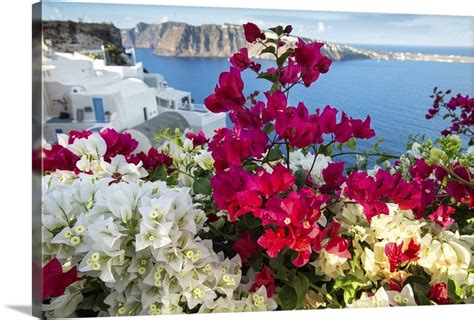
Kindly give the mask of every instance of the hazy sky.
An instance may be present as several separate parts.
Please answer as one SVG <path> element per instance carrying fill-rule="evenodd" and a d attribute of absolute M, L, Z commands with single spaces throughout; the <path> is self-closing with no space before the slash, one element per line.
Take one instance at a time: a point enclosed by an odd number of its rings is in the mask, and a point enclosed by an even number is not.
<path fill-rule="evenodd" d="M 341 43 L 364 44 L 388 44 L 448 46 L 474 46 L 474 18 L 468 17 L 388 14 L 336 13 L 309 11 L 294 11 L 216 8 L 189 8 L 183 7 L 139 5 L 76 3 L 43 3 L 43 19 L 48 20 L 71 20 L 76 21 L 81 18 L 84 22 L 101 22 L 110 21 L 119 28 L 127 28 L 134 27 L 138 22 L 155 23 L 170 21 L 178 21 L 196 25 L 213 23 L 218 24 L 228 23 L 239 24 L 251 21 L 264 28 L 280 25 L 292 24 L 296 35 Z"/>

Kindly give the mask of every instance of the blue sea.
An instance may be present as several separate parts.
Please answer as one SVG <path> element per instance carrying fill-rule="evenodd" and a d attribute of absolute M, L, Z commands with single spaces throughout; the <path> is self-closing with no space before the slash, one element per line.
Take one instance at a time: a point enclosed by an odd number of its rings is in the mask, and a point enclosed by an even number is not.
<path fill-rule="evenodd" d="M 289 99 L 292 106 L 302 100 L 311 111 L 329 105 L 344 111 L 353 118 L 364 118 L 370 114 L 377 137 L 385 137 L 380 149 L 401 155 L 406 149 L 408 134 L 423 134 L 429 138 L 436 138 L 448 124 L 440 119 L 425 120 L 424 116 L 432 101 L 430 96 L 435 85 L 444 90 L 449 89 L 473 96 L 474 90 L 474 64 L 448 63 L 417 61 L 391 61 L 357 60 L 334 62 L 328 73 L 323 75 L 309 88 L 298 86 L 292 90 Z M 163 74 L 170 87 L 191 92 L 196 103 L 201 103 L 213 90 L 220 73 L 230 67 L 227 59 L 217 58 L 185 58 L 156 56 L 151 49 L 136 49 L 137 61 L 142 61 L 148 71 Z M 269 89 L 267 80 L 255 79 L 255 74 L 249 70 L 243 73 L 245 84 L 244 92 L 247 94 L 255 90 L 262 92 Z M 445 48 L 431 48 L 424 48 L 424 53 L 453 54 L 467 55 L 465 49 L 463 54 L 456 47 L 450 51 Z M 401 52 L 422 52 L 419 47 L 411 48 L 403 47 Z M 262 60 L 263 68 L 272 65 L 271 61 Z M 361 144 L 365 148 L 374 141 L 368 141 Z"/>

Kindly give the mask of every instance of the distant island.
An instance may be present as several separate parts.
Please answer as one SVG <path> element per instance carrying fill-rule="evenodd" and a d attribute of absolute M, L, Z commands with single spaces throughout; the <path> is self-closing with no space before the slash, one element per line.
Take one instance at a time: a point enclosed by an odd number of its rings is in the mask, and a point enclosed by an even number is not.
<path fill-rule="evenodd" d="M 247 46 L 252 57 L 257 56 L 261 49 L 260 45 L 250 45 L 245 41 L 242 26 L 231 24 L 218 25 L 210 24 L 195 26 L 180 22 L 167 22 L 156 24 L 139 23 L 133 28 L 120 30 L 111 23 L 90 23 L 66 21 L 43 21 L 43 28 L 44 39 L 53 50 L 67 52 L 96 49 L 100 48 L 100 41 L 104 45 L 112 43 L 120 50 L 129 47 L 152 49 L 156 55 L 165 56 L 190 57 L 219 57 L 226 58 L 230 56 L 241 48 Z M 412 53 L 385 52 L 362 49 L 351 46 L 318 40 L 325 43 L 322 52 L 334 61 L 369 59 L 382 60 L 403 60 L 474 63 L 474 57 Z M 296 42 L 297 37 L 290 37 L 290 44 Z M 259 57 L 265 59 L 269 55 Z M 315 41 L 318 39 L 303 39 Z"/>

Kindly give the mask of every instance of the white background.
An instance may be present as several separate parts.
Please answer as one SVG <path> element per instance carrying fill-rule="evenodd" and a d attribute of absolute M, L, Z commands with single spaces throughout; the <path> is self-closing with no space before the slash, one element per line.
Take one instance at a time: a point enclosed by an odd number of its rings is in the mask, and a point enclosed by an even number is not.
<path fill-rule="evenodd" d="M 31 153 L 31 6 L 35 1 L 27 0 L 1 1 L 1 22 L 0 99 L 0 138 L 0 186 L 1 190 L 0 227 L 0 319 L 18 319 L 29 318 L 31 299 L 31 187 L 30 181 Z M 288 1 L 268 0 L 200 0 L 199 2 L 190 0 L 108 1 L 104 0 L 100 2 L 127 3 L 147 3 L 175 5 L 191 5 L 260 8 L 341 11 L 403 13 L 437 14 L 474 16 L 474 4 L 472 0 L 295 0 Z M 385 309 L 329 310 L 243 314 L 221 315 L 209 315 L 161 317 L 160 319 L 238 319 L 244 317 L 251 319 L 284 319 L 288 317 L 308 318 L 355 319 L 427 319 L 472 318 L 474 305 L 469 306 L 413 307 Z"/>

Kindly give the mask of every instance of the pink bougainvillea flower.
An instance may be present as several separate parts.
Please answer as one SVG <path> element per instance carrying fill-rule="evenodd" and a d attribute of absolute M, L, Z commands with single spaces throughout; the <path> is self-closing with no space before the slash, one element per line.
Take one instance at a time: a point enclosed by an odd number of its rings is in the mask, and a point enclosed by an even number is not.
<path fill-rule="evenodd" d="M 346 142 L 352 137 L 353 133 L 353 129 L 351 123 L 351 118 L 350 120 L 346 113 L 342 112 L 341 121 L 336 126 L 336 127 L 333 132 L 335 136 L 335 141 L 341 143 L 341 144 Z"/>
<path fill-rule="evenodd" d="M 259 39 L 264 40 L 266 39 L 265 34 L 261 31 L 259 27 L 253 23 L 249 22 L 243 25 L 243 26 L 245 38 L 246 38 L 247 42 L 252 43 L 256 42 Z"/>
<path fill-rule="evenodd" d="M 234 54 L 230 59 L 230 63 L 231 63 L 233 67 L 240 71 L 243 71 L 251 66 L 251 61 L 248 56 L 248 49 L 246 48 L 241 48 L 239 52 L 235 53 Z"/>
<path fill-rule="evenodd" d="M 328 134 L 332 133 L 336 130 L 337 126 L 337 121 L 336 117 L 338 112 L 338 110 L 327 105 L 319 116 L 319 123 L 320 129 L 323 133 Z"/>
<path fill-rule="evenodd" d="M 236 196 L 238 206 L 232 207 L 232 205 L 229 209 L 229 215 L 234 221 L 238 217 L 242 215 L 250 213 L 254 213 L 257 209 L 261 207 L 262 203 L 262 199 L 258 192 L 250 190 L 245 190 L 237 193 Z"/>
<path fill-rule="evenodd" d="M 238 108 L 230 112 L 229 116 L 234 125 L 244 129 L 260 129 L 264 123 L 270 122 L 272 119 L 265 105 L 262 101 L 259 101 L 249 108 L 243 107 Z"/>
<path fill-rule="evenodd" d="M 75 139 L 87 138 L 88 137 L 92 134 L 92 132 L 88 130 L 80 131 L 71 130 L 68 134 L 69 138 L 68 139 L 68 143 L 71 144 L 75 141 Z"/>
<path fill-rule="evenodd" d="M 428 293 L 428 298 L 430 299 L 439 305 L 450 304 L 452 303 L 449 297 L 446 283 L 439 283 L 431 285 L 431 286 Z"/>
<path fill-rule="evenodd" d="M 271 270 L 268 266 L 264 265 L 261 271 L 256 274 L 255 281 L 252 285 L 250 289 L 251 292 L 254 292 L 258 290 L 262 285 L 266 287 L 266 289 L 268 297 L 271 297 L 275 292 L 275 281 L 273 276 L 273 272 Z"/>
<path fill-rule="evenodd" d="M 326 251 L 332 254 L 338 255 L 338 256 L 349 259 L 351 258 L 351 254 L 349 250 L 350 244 L 348 240 L 340 236 L 340 228 L 341 224 L 337 221 L 333 219 L 330 227 L 324 231 L 328 234 L 329 240 L 326 245 L 325 248 Z"/>
<path fill-rule="evenodd" d="M 234 243 L 233 248 L 239 255 L 243 263 L 248 263 L 250 260 L 258 250 L 258 246 L 256 242 L 252 238 L 250 232 L 246 231 L 240 235 L 240 239 Z"/>
<path fill-rule="evenodd" d="M 302 39 L 299 39 L 296 44 L 295 53 L 295 59 L 297 63 L 301 69 L 301 75 L 303 82 L 306 87 L 309 87 L 312 83 L 316 81 L 321 73 L 325 73 L 328 71 L 331 64 L 331 60 L 321 54 L 320 50 L 324 44 L 315 42 L 306 44 Z"/>
<path fill-rule="evenodd" d="M 363 206 L 365 215 L 369 221 L 376 215 L 389 213 L 386 203 L 382 199 L 389 199 L 400 206 L 398 207 L 403 210 L 410 210 L 420 206 L 422 195 L 422 191 L 419 185 L 415 183 L 409 183 L 404 180 L 400 172 L 392 176 L 389 170 L 378 169 L 375 178 L 370 176 L 365 172 L 356 171 L 350 174 L 346 181 L 346 186 L 343 193 L 349 198 L 354 200 Z"/>
<path fill-rule="evenodd" d="M 359 119 L 351 119 L 350 121 L 352 129 L 352 133 L 353 137 L 361 139 L 367 139 L 371 138 L 375 136 L 375 132 L 370 126 L 371 120 L 370 116 L 367 116 L 365 120 L 363 121 Z"/>
<path fill-rule="evenodd" d="M 43 170 L 46 172 L 52 172 L 58 170 L 65 170 L 74 171 L 77 169 L 76 164 L 79 159 L 80 158 L 68 149 L 58 144 L 51 145 L 51 149 L 43 149 L 44 156 L 42 162 L 43 160 Z"/>
<path fill-rule="evenodd" d="M 137 165 L 141 160 L 144 168 L 148 170 L 153 169 L 162 165 L 164 165 L 167 167 L 171 166 L 174 160 L 169 156 L 161 151 L 159 151 L 155 148 L 150 148 L 148 153 L 141 152 L 137 154 L 131 155 L 128 160 L 129 163 L 133 163 Z"/>
<path fill-rule="evenodd" d="M 421 158 L 416 160 L 414 164 L 410 167 L 409 171 L 412 178 L 417 179 L 422 179 L 422 180 L 426 179 L 431 175 L 433 171 L 433 167 L 427 164 L 423 158 Z"/>
<path fill-rule="evenodd" d="M 389 214 L 387 204 L 380 200 L 380 189 L 377 193 L 377 185 L 373 177 L 369 176 L 365 172 L 355 171 L 348 176 L 346 180 L 346 186 L 343 193 L 349 198 L 359 203 L 364 209 L 364 213 L 369 221 L 375 216 L 381 214 Z"/>
<path fill-rule="evenodd" d="M 107 150 L 104 156 L 104 160 L 108 161 L 117 155 L 122 155 L 127 158 L 131 155 L 138 145 L 138 141 L 132 138 L 129 132 L 118 133 L 115 129 L 111 128 L 106 128 L 101 130 L 99 134 L 105 141 L 107 146 Z"/>
<path fill-rule="evenodd" d="M 249 67 L 250 69 L 256 73 L 259 73 L 261 69 L 261 64 L 257 63 L 256 63 L 252 61 Z"/>
<path fill-rule="evenodd" d="M 201 129 L 197 134 L 191 131 L 186 134 L 186 137 L 191 140 L 192 140 L 194 148 L 198 146 L 202 146 L 206 144 L 208 141 L 208 140 L 205 135 L 205 134 Z"/>
<path fill-rule="evenodd" d="M 420 245 L 415 243 L 414 239 L 410 240 L 410 241 L 406 250 L 403 250 L 403 242 L 397 245 L 396 243 L 392 242 L 386 244 L 385 249 L 385 253 L 389 261 L 390 265 L 390 272 L 393 272 L 400 268 L 401 265 L 407 262 L 411 261 L 415 261 L 419 258 L 418 256 L 420 249 Z"/>
<path fill-rule="evenodd" d="M 309 117 L 308 110 L 304 104 L 300 102 L 297 107 L 290 107 L 286 108 L 285 112 L 281 112 L 277 114 L 274 128 L 276 133 L 282 138 L 288 140 L 291 147 L 302 148 L 307 147 L 315 142 L 320 134 L 318 124 Z"/>
<path fill-rule="evenodd" d="M 412 209 L 415 214 L 415 218 L 418 219 L 422 218 L 424 216 L 424 212 L 427 207 L 435 202 L 436 198 L 436 192 L 438 187 L 438 183 L 431 179 L 423 180 L 417 179 L 409 183 L 414 187 L 411 189 L 416 190 L 417 194 L 413 196 L 416 201 L 419 197 L 419 204 Z"/>
<path fill-rule="evenodd" d="M 272 229 L 266 229 L 262 236 L 256 242 L 263 248 L 267 250 L 267 254 L 272 258 L 276 258 L 279 252 L 289 245 L 291 242 L 291 240 L 287 239 L 286 234 L 284 228 L 278 228 L 274 230 Z"/>
<path fill-rule="evenodd" d="M 462 183 L 455 181 L 448 181 L 446 185 L 446 192 L 454 198 L 458 202 L 467 204 L 470 208 L 474 207 L 474 188 Z M 462 166 L 458 164 L 455 164 L 454 173 L 465 181 L 473 181 L 473 174 L 469 172 L 467 168 Z"/>
<path fill-rule="evenodd" d="M 232 130 L 225 128 L 218 129 L 209 145 L 209 149 L 215 161 L 213 166 L 218 170 L 224 170 L 233 165 L 241 165 L 243 160 L 250 156 L 258 158 L 268 149 L 268 136 L 260 129 L 246 129 L 235 126 Z"/>
<path fill-rule="evenodd" d="M 245 104 L 246 100 L 242 92 L 244 87 L 240 72 L 237 68 L 231 67 L 230 71 L 221 73 L 219 77 L 219 82 L 215 88 L 215 92 L 208 96 L 204 101 L 205 106 L 212 112 L 217 113 L 230 111 L 242 106 Z"/>
<path fill-rule="evenodd" d="M 290 58 L 289 57 L 287 66 L 282 69 L 281 72 L 279 80 L 281 84 L 281 85 L 285 86 L 289 84 L 291 85 L 296 83 L 299 79 L 299 75 L 301 70 L 300 66 L 294 62 L 294 59 Z"/>
<path fill-rule="evenodd" d="M 291 243 L 290 248 L 294 250 L 298 253 L 295 259 L 292 260 L 292 264 L 297 267 L 301 267 L 305 265 L 309 262 L 312 251 L 310 237 L 302 235 L 301 236 L 297 236 L 293 242 Z"/>
<path fill-rule="evenodd" d="M 72 267 L 68 272 L 63 273 L 62 265 L 55 257 L 45 265 L 42 270 L 43 285 L 42 286 L 42 296 L 43 300 L 50 298 L 58 297 L 64 294 L 66 288 L 70 285 L 78 280 L 76 266 Z"/>
<path fill-rule="evenodd" d="M 249 189 L 257 191 L 263 195 L 267 199 L 277 193 L 283 192 L 287 190 L 293 186 L 295 182 L 295 178 L 288 169 L 281 164 L 277 164 L 273 169 L 273 173 L 269 173 L 263 168 L 259 169 L 256 174 L 252 175 L 248 182 Z"/>
<path fill-rule="evenodd" d="M 272 93 L 268 92 L 264 93 L 267 99 L 267 108 L 268 112 L 272 118 L 272 119 L 276 119 L 277 114 L 282 113 L 284 112 L 287 107 L 287 98 L 285 94 L 280 90 L 276 91 Z"/>
<path fill-rule="evenodd" d="M 282 204 L 282 200 L 279 195 L 274 195 L 267 200 L 264 207 L 261 208 L 254 211 L 254 216 L 260 219 L 262 226 L 268 226 L 270 225 L 282 227 L 286 225 L 284 221 L 287 215 L 282 209 L 281 204 Z"/>
<path fill-rule="evenodd" d="M 247 191 L 247 181 L 250 174 L 245 171 L 239 166 L 232 166 L 226 171 L 218 171 L 211 180 L 211 185 L 214 191 L 213 194 L 213 198 L 219 209 L 224 210 L 229 210 L 229 217 L 230 221 L 235 221 L 235 217 L 234 213 L 239 209 L 239 200 L 237 197 L 238 192 Z"/>
<path fill-rule="evenodd" d="M 344 172 L 344 162 L 336 162 L 334 163 L 329 163 L 327 167 L 323 169 L 322 173 L 325 184 L 319 189 L 324 192 L 324 191 L 333 190 L 340 187 L 345 181 Z"/>
<path fill-rule="evenodd" d="M 455 221 L 451 216 L 456 210 L 452 207 L 444 204 L 441 204 L 438 208 L 438 209 L 428 216 L 428 218 L 444 228 L 446 228 L 452 225 Z"/>

